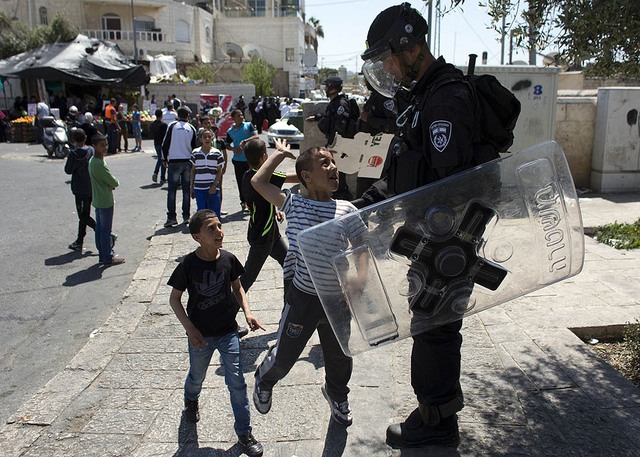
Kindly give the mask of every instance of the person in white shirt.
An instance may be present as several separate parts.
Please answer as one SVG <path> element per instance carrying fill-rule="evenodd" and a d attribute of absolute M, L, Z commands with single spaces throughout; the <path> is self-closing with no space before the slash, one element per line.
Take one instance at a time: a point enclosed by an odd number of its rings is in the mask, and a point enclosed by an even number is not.
<path fill-rule="evenodd" d="M 163 226 L 170 227 L 178 225 L 176 214 L 176 197 L 178 186 L 181 186 L 183 199 L 182 204 L 182 214 L 184 223 L 188 224 L 190 213 L 191 152 L 196 148 L 196 140 L 197 132 L 194 126 L 187 121 L 188 111 L 181 106 L 178 110 L 178 120 L 171 122 L 168 126 L 162 145 L 162 153 L 168 173 L 167 214 L 167 220 Z"/>

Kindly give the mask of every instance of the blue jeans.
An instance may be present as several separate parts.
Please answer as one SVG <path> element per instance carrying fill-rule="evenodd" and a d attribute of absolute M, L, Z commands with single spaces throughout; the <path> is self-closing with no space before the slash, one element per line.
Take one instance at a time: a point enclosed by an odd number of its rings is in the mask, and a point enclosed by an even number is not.
<path fill-rule="evenodd" d="M 110 263 L 112 260 L 114 255 L 111 244 L 111 234 L 114 208 L 113 206 L 108 208 L 95 208 L 96 221 L 95 232 L 95 241 L 99 254 L 99 263 Z"/>
<path fill-rule="evenodd" d="M 206 209 L 214 210 L 220 219 L 220 215 L 221 205 L 220 192 L 218 191 L 214 194 L 210 194 L 208 190 L 195 189 L 195 197 L 197 206 L 197 210 Z"/>
<path fill-rule="evenodd" d="M 241 364 L 239 340 L 237 330 L 219 337 L 206 337 L 206 345 L 199 350 L 194 348 L 189 342 L 189 350 L 190 368 L 185 383 L 185 399 L 193 401 L 198 400 L 210 361 L 215 350 L 219 351 L 225 375 L 225 383 L 229 391 L 231 404 L 235 420 L 234 428 L 237 435 L 243 435 L 252 431 L 250 419 L 250 409 L 246 385 Z"/>
<path fill-rule="evenodd" d="M 168 183 L 167 206 L 167 213 L 168 219 L 176 219 L 176 197 L 178 186 L 181 186 L 182 192 L 182 215 L 184 219 L 188 219 L 190 215 L 190 183 L 191 169 L 192 165 L 190 161 L 183 162 L 168 162 Z"/>
<path fill-rule="evenodd" d="M 162 147 L 155 146 L 155 148 L 157 156 L 157 161 L 154 170 L 153 174 L 156 175 L 161 171 L 161 181 L 166 181 L 166 168 L 164 164 L 163 159 L 161 148 Z"/>

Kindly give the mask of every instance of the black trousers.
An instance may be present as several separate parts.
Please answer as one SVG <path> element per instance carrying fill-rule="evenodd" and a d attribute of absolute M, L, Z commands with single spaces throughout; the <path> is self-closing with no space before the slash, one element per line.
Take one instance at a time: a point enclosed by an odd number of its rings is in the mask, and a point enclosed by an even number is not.
<path fill-rule="evenodd" d="M 461 351 L 462 338 L 460 331 L 462 324 L 462 319 L 414 336 L 413 348 L 411 358 L 411 378 L 412 386 L 419 402 L 423 404 L 442 405 L 460 395 Z"/>
<path fill-rule="evenodd" d="M 346 401 L 349 391 L 348 383 L 352 373 L 353 365 L 352 358 L 344 354 L 328 321 L 318 297 L 304 293 L 291 284 L 287 291 L 286 301 L 279 326 L 276 344 L 271 348 L 255 372 L 256 383 L 263 389 L 271 390 L 276 383 L 287 375 L 299 357 L 313 333 L 317 328 L 325 365 L 325 380 L 329 397 L 334 401 L 341 402 Z"/>
<path fill-rule="evenodd" d="M 242 182 L 245 172 L 251 169 L 246 161 L 239 161 L 231 160 L 234 167 L 235 176 L 239 193 L 241 203 L 245 203 L 246 201 L 243 194 L 242 189 Z"/>
<path fill-rule="evenodd" d="M 266 260 L 270 256 L 282 266 L 287 252 L 288 246 L 282 237 L 278 233 L 278 236 L 263 243 L 259 244 L 251 244 L 247 258 L 244 266 L 245 272 L 240 279 L 243 289 L 247 292 L 258 276 Z"/>
<path fill-rule="evenodd" d="M 85 197 L 75 196 L 75 201 L 77 213 L 79 219 L 77 240 L 76 240 L 79 244 L 83 244 L 83 240 L 86 235 L 86 227 L 88 226 L 95 230 L 96 224 L 95 220 L 90 216 L 92 197 Z"/>

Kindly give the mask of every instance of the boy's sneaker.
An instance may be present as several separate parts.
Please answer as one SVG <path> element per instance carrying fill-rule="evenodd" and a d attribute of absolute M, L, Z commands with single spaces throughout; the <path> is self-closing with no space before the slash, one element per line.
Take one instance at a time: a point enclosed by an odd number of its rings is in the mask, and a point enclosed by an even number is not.
<path fill-rule="evenodd" d="M 177 220 L 175 219 L 167 219 L 167 220 L 164 225 L 165 228 L 177 226 L 178 224 Z"/>
<path fill-rule="evenodd" d="M 253 395 L 254 405 L 258 411 L 262 414 L 267 414 L 271 408 L 272 402 L 272 390 L 264 390 L 260 388 L 257 382 L 256 382 Z"/>
<path fill-rule="evenodd" d="M 68 248 L 75 251 L 82 251 L 83 247 L 82 243 L 77 242 L 79 241 L 75 241 L 69 245 Z"/>
<path fill-rule="evenodd" d="M 153 174 L 152 176 L 152 180 L 155 184 L 158 180 L 158 176 L 157 174 Z"/>
<path fill-rule="evenodd" d="M 125 259 L 121 257 L 113 256 L 111 261 L 109 262 L 101 263 L 106 267 L 118 265 L 125 263 Z"/>
<path fill-rule="evenodd" d="M 199 405 L 198 401 L 189 400 L 185 398 L 184 402 L 185 406 L 183 411 L 184 413 L 184 417 L 186 421 L 192 423 L 196 423 L 200 420 L 199 411 Z"/>
<path fill-rule="evenodd" d="M 350 426 L 353 420 L 349 406 L 348 400 L 341 402 L 337 402 L 331 399 L 328 394 L 326 390 L 326 384 L 323 384 L 321 389 L 324 396 L 328 402 L 330 406 L 331 412 L 331 416 L 334 421 L 344 426 Z"/>
<path fill-rule="evenodd" d="M 238 442 L 242 445 L 244 449 L 244 453 L 251 457 L 258 457 L 263 455 L 263 448 L 260 442 L 259 443 L 250 432 L 244 435 L 240 435 L 238 438 Z"/>

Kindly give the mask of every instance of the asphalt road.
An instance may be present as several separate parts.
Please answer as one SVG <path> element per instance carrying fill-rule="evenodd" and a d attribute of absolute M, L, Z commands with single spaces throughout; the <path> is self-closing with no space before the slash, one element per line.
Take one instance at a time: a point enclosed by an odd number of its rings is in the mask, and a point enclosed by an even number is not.
<path fill-rule="evenodd" d="M 119 236 L 115 251 L 127 259 L 125 264 L 109 268 L 99 267 L 91 228 L 85 239 L 85 253 L 72 252 L 67 246 L 76 238 L 77 224 L 74 200 L 69 185 L 70 177 L 64 173 L 64 160 L 48 158 L 41 145 L 0 143 L 0 193 L 2 201 L 0 223 L 0 250 L 3 259 L 0 265 L 0 404 L 0 420 L 4 421 L 50 379 L 65 367 L 90 336 L 91 332 L 101 325 L 121 299 L 146 251 L 150 238 L 165 220 L 166 190 L 150 181 L 155 160 L 151 141 L 144 141 L 143 146 L 147 153 L 123 154 L 107 158 L 108 166 L 121 183 L 115 194 L 114 230 Z"/>

